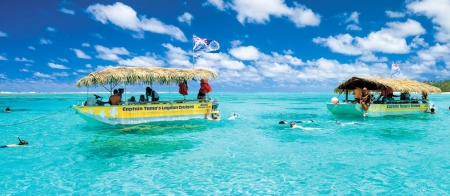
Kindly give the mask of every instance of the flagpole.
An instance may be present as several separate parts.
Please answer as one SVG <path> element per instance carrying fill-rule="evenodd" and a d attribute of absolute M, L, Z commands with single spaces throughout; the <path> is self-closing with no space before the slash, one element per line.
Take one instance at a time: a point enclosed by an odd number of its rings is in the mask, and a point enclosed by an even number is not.
<path fill-rule="evenodd" d="M 196 35 L 193 35 L 192 39 L 193 41 L 192 52 L 193 66 L 193 70 L 195 66 L 195 53 L 194 48 L 195 44 L 194 37 Z"/>
<path fill-rule="evenodd" d="M 392 62 L 391 65 L 391 79 L 393 74 L 392 71 L 393 67 L 392 66 L 394 62 Z"/>

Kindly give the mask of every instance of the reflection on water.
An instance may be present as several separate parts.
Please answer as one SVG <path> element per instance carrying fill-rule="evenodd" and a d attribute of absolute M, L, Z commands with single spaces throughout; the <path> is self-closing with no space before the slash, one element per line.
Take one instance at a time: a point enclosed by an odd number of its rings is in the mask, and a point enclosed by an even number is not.
<path fill-rule="evenodd" d="M 97 132 L 98 134 L 115 136 L 113 135 L 125 135 L 129 134 L 144 135 L 159 135 L 176 134 L 180 134 L 198 132 L 205 131 L 208 127 L 204 120 L 193 119 L 188 121 L 177 121 L 157 122 L 153 122 L 145 124 L 131 125 L 111 125 L 100 123 L 89 125 L 89 124 L 82 128 L 83 130 L 91 132 Z"/>
<path fill-rule="evenodd" d="M 180 140 L 174 141 L 162 139 L 148 138 L 128 138 L 131 140 L 123 140 L 115 138 L 111 138 L 107 139 L 101 139 L 95 140 L 89 143 L 82 144 L 87 154 L 86 157 L 99 157 L 110 158 L 122 156 L 132 156 L 142 154 L 150 155 L 163 154 L 171 153 L 176 151 L 190 149 L 194 148 L 195 142 L 188 140 Z"/>

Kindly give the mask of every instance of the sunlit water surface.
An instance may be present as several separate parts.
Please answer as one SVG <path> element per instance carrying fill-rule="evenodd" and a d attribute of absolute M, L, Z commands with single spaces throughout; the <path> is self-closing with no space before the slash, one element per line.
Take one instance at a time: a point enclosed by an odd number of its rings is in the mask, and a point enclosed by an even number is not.
<path fill-rule="evenodd" d="M 17 143 L 17 136 L 29 141 L 29 148 L 0 148 L 0 195 L 32 194 L 37 195 L 76 194 L 101 194 L 246 195 L 330 194 L 335 195 L 359 194 L 402 195 L 445 195 L 450 193 L 450 144 L 449 117 L 450 95 L 434 95 L 430 97 L 438 108 L 437 114 L 422 114 L 405 116 L 374 118 L 366 117 L 339 117 L 331 115 L 324 104 L 336 95 L 329 93 L 215 93 L 211 95 L 219 100 L 222 116 L 221 122 L 207 121 L 200 119 L 186 121 L 162 122 L 130 126 L 118 126 L 88 123 L 68 107 L 86 99 L 86 94 L 0 94 L 0 109 L 11 107 L 12 113 L 0 112 L 0 145 Z M 318 128 L 305 130 L 277 124 L 281 120 L 307 121 L 311 119 L 316 122 L 296 124 L 306 128 Z M 235 121 L 226 119 L 236 112 L 239 116 Z M 347 125 L 341 127 L 335 123 L 335 119 Z M 162 98 L 168 98 L 169 94 L 161 94 Z"/>

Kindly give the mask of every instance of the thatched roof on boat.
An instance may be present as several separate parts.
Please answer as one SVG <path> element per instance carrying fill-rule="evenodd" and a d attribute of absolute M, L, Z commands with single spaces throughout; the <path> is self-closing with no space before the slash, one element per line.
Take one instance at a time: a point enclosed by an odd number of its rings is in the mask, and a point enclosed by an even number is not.
<path fill-rule="evenodd" d="M 335 88 L 334 92 L 341 92 L 346 89 L 352 90 L 358 87 L 362 88 L 365 87 L 369 90 L 375 91 L 390 87 L 395 92 L 418 92 L 437 93 L 441 93 L 441 89 L 430 85 L 413 80 L 405 79 L 381 78 L 369 78 L 357 77 L 353 77 L 348 80 L 342 83 Z"/>
<path fill-rule="evenodd" d="M 178 83 L 184 80 L 199 79 L 213 79 L 218 77 L 217 73 L 212 71 L 201 69 L 187 69 L 165 68 L 148 68 L 126 67 L 115 67 L 104 70 L 90 73 L 89 75 L 79 80 L 76 84 L 77 87 L 85 86 L 87 87 L 103 85 L 110 84 L 115 85 L 120 83 L 125 85 L 144 84 L 149 84 L 158 83 L 163 84 Z"/>

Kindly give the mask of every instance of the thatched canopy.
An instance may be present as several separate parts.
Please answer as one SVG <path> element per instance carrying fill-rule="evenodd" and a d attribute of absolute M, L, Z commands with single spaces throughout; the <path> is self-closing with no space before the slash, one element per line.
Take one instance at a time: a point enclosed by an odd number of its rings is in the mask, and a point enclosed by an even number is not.
<path fill-rule="evenodd" d="M 341 92 L 346 89 L 351 90 L 355 89 L 357 87 L 361 88 L 365 87 L 369 90 L 376 91 L 383 89 L 381 88 L 386 88 L 390 87 L 395 92 L 416 92 L 437 93 L 441 93 L 441 89 L 427 84 L 412 80 L 406 79 L 381 78 L 369 78 L 357 77 L 353 77 L 348 80 L 342 83 L 335 88 L 335 92 Z"/>
<path fill-rule="evenodd" d="M 89 75 L 79 80 L 76 84 L 77 87 L 85 86 L 87 87 L 103 85 L 110 84 L 114 85 L 119 84 L 131 85 L 140 84 L 146 84 L 150 85 L 154 83 L 166 84 L 176 83 L 176 84 L 184 80 L 188 80 L 195 79 L 199 80 L 202 79 L 213 79 L 218 77 L 218 74 L 212 71 L 201 69 L 187 69 L 165 68 L 147 68 L 125 67 L 114 67 L 102 71 L 89 73 Z"/>

